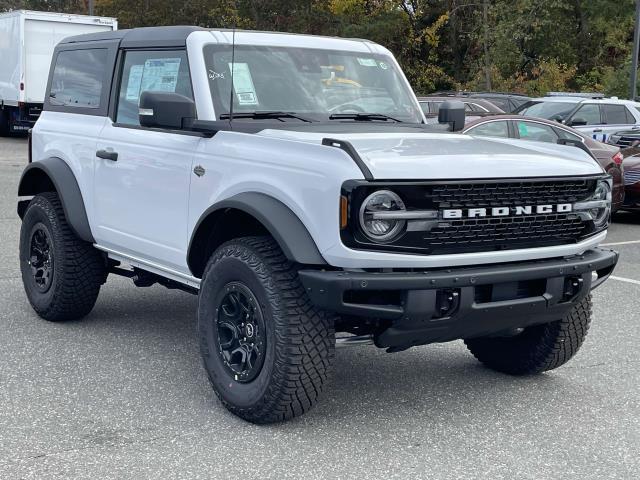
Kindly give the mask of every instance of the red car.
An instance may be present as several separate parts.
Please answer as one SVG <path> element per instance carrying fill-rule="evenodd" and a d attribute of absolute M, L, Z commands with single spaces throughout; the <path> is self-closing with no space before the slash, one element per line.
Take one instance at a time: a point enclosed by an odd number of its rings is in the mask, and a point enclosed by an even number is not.
<path fill-rule="evenodd" d="M 640 146 L 635 146 L 621 150 L 624 157 L 624 171 L 625 197 L 622 209 L 630 211 L 640 212 Z"/>
<path fill-rule="evenodd" d="M 605 171 L 613 177 L 612 203 L 612 212 L 616 211 L 622 207 L 625 195 L 625 186 L 623 180 L 623 156 L 619 147 L 597 141 L 565 125 L 549 120 L 518 115 L 497 115 L 489 117 L 484 117 L 467 123 L 462 133 L 479 136 L 510 138 L 555 143 L 563 139 L 581 141 L 594 156 Z M 625 168 L 627 168 L 627 162 L 625 158 Z M 640 148 L 637 152 L 640 156 Z"/>

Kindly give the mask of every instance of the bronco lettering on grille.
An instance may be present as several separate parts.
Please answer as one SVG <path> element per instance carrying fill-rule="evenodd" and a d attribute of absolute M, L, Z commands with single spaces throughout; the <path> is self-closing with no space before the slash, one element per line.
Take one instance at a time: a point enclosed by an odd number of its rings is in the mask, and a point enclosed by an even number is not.
<path fill-rule="evenodd" d="M 447 219 L 471 218 L 482 217 L 497 217 L 515 215 L 517 216 L 522 215 L 547 214 L 556 212 L 559 213 L 566 213 L 571 212 L 573 208 L 572 204 L 559 204 L 555 205 L 545 205 L 525 206 L 482 208 L 456 209 L 446 209 L 442 210 L 442 218 Z"/>

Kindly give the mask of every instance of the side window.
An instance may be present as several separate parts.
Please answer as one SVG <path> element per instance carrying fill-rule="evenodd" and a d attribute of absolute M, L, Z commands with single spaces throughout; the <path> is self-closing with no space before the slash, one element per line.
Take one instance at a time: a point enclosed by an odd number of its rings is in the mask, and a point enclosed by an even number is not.
<path fill-rule="evenodd" d="M 538 123 L 522 121 L 517 121 L 517 126 L 520 138 L 526 140 L 539 141 L 553 143 L 557 142 L 558 136 L 552 127 L 550 126 Z"/>
<path fill-rule="evenodd" d="M 127 51 L 125 55 L 125 59 L 122 71 L 116 117 L 116 123 L 127 125 L 139 126 L 138 107 L 140 95 L 145 91 L 160 91 L 177 93 L 193 99 L 191 83 L 187 60 L 186 51 Z"/>
<path fill-rule="evenodd" d="M 580 141 L 582 142 L 585 140 L 580 136 L 575 134 L 561 128 L 560 128 L 555 129 L 555 130 L 559 137 L 563 139 L 574 140 Z"/>
<path fill-rule="evenodd" d="M 507 138 L 509 137 L 508 129 L 508 125 L 506 121 L 494 121 L 479 125 L 468 130 L 465 133 L 472 135 L 479 136 L 500 137 Z"/>
<path fill-rule="evenodd" d="M 635 124 L 637 121 L 633 114 L 629 108 L 625 107 L 626 116 L 627 118 L 627 122 L 625 123 L 631 124 Z"/>
<path fill-rule="evenodd" d="M 474 106 L 472 104 L 468 103 L 465 102 L 464 104 L 465 110 L 467 113 L 475 111 Z"/>
<path fill-rule="evenodd" d="M 487 98 L 487 100 L 506 112 L 513 110 L 507 99 L 496 98 L 492 97 L 493 98 Z"/>
<path fill-rule="evenodd" d="M 571 120 L 576 120 L 578 119 L 586 121 L 586 125 L 598 125 L 602 123 L 600 113 L 600 109 L 599 105 L 595 104 L 585 104 L 580 107 L 572 117 Z"/>
<path fill-rule="evenodd" d="M 634 123 L 636 121 L 628 122 L 627 117 L 627 110 L 624 105 L 606 104 L 602 106 L 604 111 L 605 121 L 608 124 L 621 124 Z"/>
<path fill-rule="evenodd" d="M 58 53 L 51 81 L 49 96 L 49 105 L 63 107 L 96 109 L 100 107 L 107 60 L 107 49 L 87 49 L 83 50 L 63 50 Z"/>

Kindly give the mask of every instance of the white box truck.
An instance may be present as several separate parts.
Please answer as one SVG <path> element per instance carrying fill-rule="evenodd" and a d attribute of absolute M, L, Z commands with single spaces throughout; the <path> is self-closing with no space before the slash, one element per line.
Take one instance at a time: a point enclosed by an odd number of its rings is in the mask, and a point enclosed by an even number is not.
<path fill-rule="evenodd" d="M 113 18 L 45 12 L 18 10 L 0 15 L 0 135 L 27 130 L 32 127 L 39 116 L 42 109 L 48 76 L 54 48 L 61 40 L 67 37 L 87 33 L 95 33 L 104 31 L 117 30 L 117 20 Z"/>

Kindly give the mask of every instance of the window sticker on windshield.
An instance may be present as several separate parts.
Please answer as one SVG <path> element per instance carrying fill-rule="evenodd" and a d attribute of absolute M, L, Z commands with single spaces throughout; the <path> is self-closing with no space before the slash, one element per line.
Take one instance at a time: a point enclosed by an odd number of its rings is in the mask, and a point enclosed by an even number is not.
<path fill-rule="evenodd" d="M 362 66 L 377 67 L 377 63 L 375 59 L 369 58 L 365 58 L 357 57 L 357 59 L 358 63 Z"/>
<path fill-rule="evenodd" d="M 232 76 L 233 80 L 233 85 L 239 105 L 258 105 L 258 100 L 251 74 L 247 63 L 235 63 L 233 66 Z M 229 65 L 230 70 L 232 69 L 232 65 L 230 62 Z"/>
<path fill-rule="evenodd" d="M 174 92 L 176 87 L 181 58 L 164 58 L 162 59 L 148 59 L 145 63 L 141 86 L 141 91 L 152 90 Z"/>
<path fill-rule="evenodd" d="M 379 62 L 378 64 L 381 69 L 386 70 L 390 67 L 389 66 L 387 63 L 383 62 Z"/>
<path fill-rule="evenodd" d="M 139 97 L 140 93 L 140 89 L 142 78 L 144 66 L 142 65 L 134 65 L 130 69 L 126 92 L 126 101 L 137 101 Z"/>

